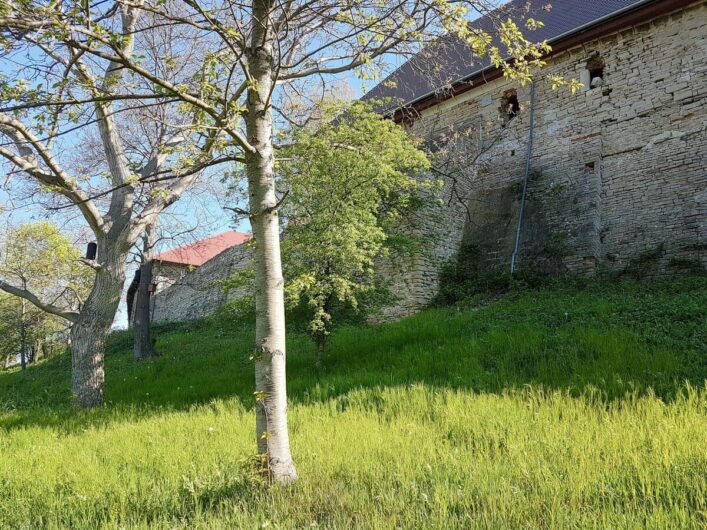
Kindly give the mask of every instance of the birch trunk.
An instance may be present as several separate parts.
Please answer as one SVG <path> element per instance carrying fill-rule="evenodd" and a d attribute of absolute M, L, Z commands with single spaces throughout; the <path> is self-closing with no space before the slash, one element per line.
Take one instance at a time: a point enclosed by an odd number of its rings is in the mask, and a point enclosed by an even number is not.
<path fill-rule="evenodd" d="M 256 274 L 255 281 L 256 327 L 256 341 L 254 358 L 256 386 L 256 430 L 258 449 L 268 476 L 274 482 L 287 483 L 296 480 L 297 476 L 290 450 L 287 417 L 284 281 L 282 274 L 273 151 L 271 98 L 273 86 L 273 36 L 269 17 L 272 4 L 270 0 L 252 0 L 253 28 L 248 56 L 248 64 L 253 80 L 248 92 L 246 120 L 247 136 L 255 151 L 248 154 L 246 159 L 252 227 L 255 241 Z"/>
<path fill-rule="evenodd" d="M 125 264 L 127 248 L 124 252 L 116 242 L 108 238 L 102 238 L 98 243 L 97 258 L 100 264 L 97 270 L 94 285 L 76 321 L 71 329 L 72 379 L 72 392 L 81 408 L 89 408 L 102 406 L 104 402 L 104 348 L 106 338 L 110 331 L 120 299 L 125 277 Z"/>

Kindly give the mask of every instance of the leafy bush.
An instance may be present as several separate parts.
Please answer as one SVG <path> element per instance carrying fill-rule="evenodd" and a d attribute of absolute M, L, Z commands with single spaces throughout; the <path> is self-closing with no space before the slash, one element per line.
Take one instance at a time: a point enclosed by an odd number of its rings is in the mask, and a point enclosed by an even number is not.
<path fill-rule="evenodd" d="M 528 268 L 521 269 L 512 274 L 507 268 L 493 267 L 483 268 L 480 263 L 480 249 L 474 245 L 463 245 L 460 251 L 458 257 L 450 261 L 443 266 L 440 275 L 440 282 L 439 293 L 432 302 L 433 306 L 444 306 L 473 303 L 482 298 L 486 298 L 516 290 L 539 287 L 549 282 L 549 276 L 534 269 Z"/>

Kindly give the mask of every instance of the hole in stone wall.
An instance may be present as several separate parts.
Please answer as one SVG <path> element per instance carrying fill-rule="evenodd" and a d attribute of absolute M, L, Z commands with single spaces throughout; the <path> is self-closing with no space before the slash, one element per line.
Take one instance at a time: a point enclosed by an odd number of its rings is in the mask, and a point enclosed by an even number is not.
<path fill-rule="evenodd" d="M 604 60 L 597 54 L 587 61 L 587 69 L 589 73 L 589 88 L 592 89 L 603 85 L 605 81 L 604 78 L 605 77 L 604 70 L 605 67 Z"/>
<path fill-rule="evenodd" d="M 597 260 L 595 256 L 585 256 L 583 259 L 583 263 L 585 267 L 590 268 L 595 268 L 597 265 Z"/>
<path fill-rule="evenodd" d="M 590 162 L 585 164 L 585 172 L 593 172 L 595 168 L 595 162 Z"/>
<path fill-rule="evenodd" d="M 504 92 L 501 100 L 500 113 L 503 127 L 505 127 L 513 118 L 519 114 L 520 110 L 520 106 L 517 95 L 516 89 L 511 89 Z"/>
<path fill-rule="evenodd" d="M 604 70 L 603 68 L 599 68 L 590 70 L 590 86 L 593 88 L 599 85 L 599 84 L 603 84 Z"/>

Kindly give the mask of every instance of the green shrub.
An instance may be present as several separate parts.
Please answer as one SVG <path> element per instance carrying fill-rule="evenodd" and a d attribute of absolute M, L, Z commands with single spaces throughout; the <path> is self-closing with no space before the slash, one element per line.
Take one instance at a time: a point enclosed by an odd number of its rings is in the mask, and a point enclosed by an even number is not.
<path fill-rule="evenodd" d="M 520 290 L 539 287 L 548 283 L 551 277 L 533 268 L 521 268 L 512 275 L 507 267 L 483 267 L 480 260 L 481 252 L 477 246 L 467 244 L 462 247 L 457 257 L 443 265 L 440 274 L 440 284 L 438 293 L 430 305 L 439 307 L 476 302 L 482 299 L 506 293 L 513 290 Z"/>

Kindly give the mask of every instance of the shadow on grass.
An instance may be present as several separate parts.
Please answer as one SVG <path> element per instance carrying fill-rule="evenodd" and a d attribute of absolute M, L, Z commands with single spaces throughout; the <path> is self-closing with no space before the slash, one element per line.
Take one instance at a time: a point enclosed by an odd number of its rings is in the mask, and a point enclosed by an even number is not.
<path fill-rule="evenodd" d="M 398 322 L 375 327 L 348 327 L 337 330 L 330 339 L 325 372 L 318 374 L 314 371 L 313 348 L 307 337 L 291 332 L 288 339 L 288 394 L 294 404 L 334 399 L 354 389 L 419 384 L 479 392 L 498 393 L 531 385 L 578 395 L 589 392 L 606 400 L 617 400 L 628 394 L 652 392 L 667 401 L 673 399 L 686 382 L 701 387 L 707 377 L 707 278 L 695 277 L 644 285 L 626 281 L 612 285 L 560 286 L 547 290 L 516 293 L 487 308 L 434 309 Z M 248 326 L 235 327 L 212 320 L 156 327 L 158 359 L 135 364 L 131 352 L 132 338 L 128 332 L 116 333 L 110 339 L 106 355 L 106 408 L 93 411 L 80 411 L 73 408 L 69 394 L 70 362 L 68 354 L 47 360 L 24 372 L 0 373 L 0 429 L 36 426 L 71 432 L 116 421 L 130 421 L 170 411 L 185 411 L 215 399 L 236 398 L 249 408 L 253 405 L 253 369 L 248 359 L 254 336 Z"/>

